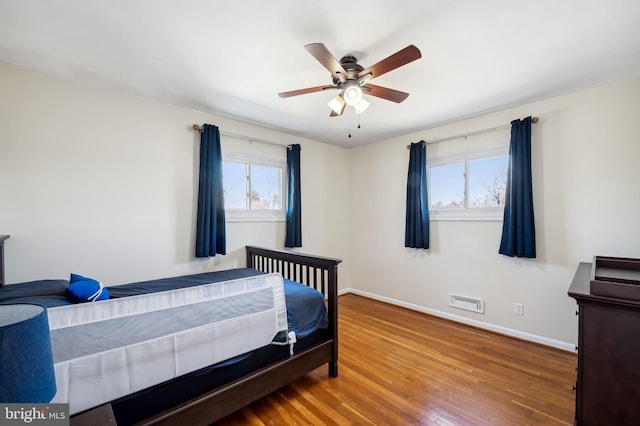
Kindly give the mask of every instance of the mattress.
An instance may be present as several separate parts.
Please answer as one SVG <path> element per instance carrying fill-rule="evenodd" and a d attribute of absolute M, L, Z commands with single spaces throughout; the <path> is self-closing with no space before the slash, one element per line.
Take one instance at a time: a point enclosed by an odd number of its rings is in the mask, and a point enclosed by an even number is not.
<path fill-rule="evenodd" d="M 97 303 L 55 307 L 48 310 L 57 387 L 58 391 L 52 402 L 70 402 L 70 414 L 76 413 L 264 346 L 268 345 L 278 333 L 287 331 L 286 309 L 283 280 L 279 274 L 267 274 L 211 284 L 108 300 Z"/>

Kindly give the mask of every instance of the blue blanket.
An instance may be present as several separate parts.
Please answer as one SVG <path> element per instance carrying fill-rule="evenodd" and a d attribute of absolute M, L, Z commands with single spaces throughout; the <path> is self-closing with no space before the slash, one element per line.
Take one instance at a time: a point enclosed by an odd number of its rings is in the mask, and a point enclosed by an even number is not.
<path fill-rule="evenodd" d="M 324 301 L 324 296 L 316 290 L 296 282 L 285 279 L 284 286 L 289 330 L 294 331 L 300 339 L 319 329 L 326 329 L 328 324 L 327 313 Z M 262 274 L 263 272 L 248 268 L 234 269 L 146 281 L 108 287 L 111 298 L 125 297 L 148 293 L 164 291 L 224 281 Z M 67 298 L 66 289 L 70 282 L 66 280 L 42 280 L 8 285 L 0 288 L 0 303 L 33 303 L 51 307 L 66 305 L 73 303 Z"/>

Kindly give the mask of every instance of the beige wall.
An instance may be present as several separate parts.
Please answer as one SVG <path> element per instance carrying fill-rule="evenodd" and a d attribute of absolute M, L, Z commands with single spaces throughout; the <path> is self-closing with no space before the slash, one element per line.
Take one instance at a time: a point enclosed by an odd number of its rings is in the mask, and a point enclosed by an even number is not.
<path fill-rule="evenodd" d="M 284 222 L 227 224 L 228 255 L 199 261 L 193 257 L 197 176 L 198 136 L 189 129 L 192 123 L 210 122 L 225 131 L 285 143 L 302 144 L 303 224 L 303 251 L 345 259 L 340 267 L 341 288 L 544 343 L 570 348 L 578 335 L 574 301 L 565 294 L 577 263 L 598 255 L 640 257 L 640 189 L 640 141 L 640 79 L 629 81 L 512 109 L 349 150 L 334 147 L 219 116 L 210 115 L 106 89 L 78 84 L 0 63 L 0 234 L 12 234 L 6 245 L 7 282 L 12 283 L 45 278 L 65 278 L 72 272 L 90 275 L 110 284 L 244 265 L 243 245 L 283 246 Z M 542 118 L 533 131 L 534 188 L 539 258 L 535 260 L 512 259 L 497 254 L 502 222 L 432 222 L 430 251 L 406 249 L 404 245 L 404 214 L 408 143 L 438 138 L 505 124 L 529 114 Z M 481 145 L 508 137 L 508 130 L 428 147 L 428 156 L 453 150 L 464 144 Z M 484 298 L 487 310 L 482 316 L 447 306 L 449 292 Z M 513 316 L 513 302 L 524 303 L 524 317 Z M 250 151 L 257 146 L 240 144 Z"/>
<path fill-rule="evenodd" d="M 227 255 L 205 260 L 194 259 L 194 240 L 199 136 L 191 130 L 192 123 L 218 124 L 220 130 L 283 143 L 302 144 L 303 251 L 345 259 L 340 268 L 342 285 L 349 287 L 348 236 L 345 219 L 348 208 L 348 151 L 218 116 L 210 115 L 123 93 L 63 80 L 0 63 L 0 234 L 12 234 L 6 245 L 6 280 L 10 283 L 47 278 L 67 278 L 70 272 L 90 275 L 109 285 L 133 281 L 244 265 L 243 245 L 250 244 L 282 248 L 284 241 L 284 222 L 232 223 L 227 224 Z M 286 158 L 285 149 L 241 142 L 245 150 L 270 149 Z"/>
<path fill-rule="evenodd" d="M 564 348 L 570 348 L 578 336 L 574 302 L 566 293 L 578 262 L 591 260 L 594 255 L 640 257 L 640 78 L 630 81 L 536 103 L 358 148 L 351 151 L 351 189 L 352 285 L 360 292 L 414 308 Z M 542 120 L 533 127 L 534 202 L 537 231 L 538 258 L 534 260 L 513 259 L 498 254 L 502 222 L 431 222 L 431 250 L 404 249 L 404 212 L 408 155 L 406 145 L 411 142 L 434 139 L 502 125 L 529 115 L 539 116 Z M 509 138 L 509 130 L 427 146 L 427 156 L 454 150 L 461 144 L 490 144 L 502 138 Z M 485 314 L 471 313 L 447 306 L 449 292 L 485 299 Z M 515 316 L 512 309 L 515 302 L 524 303 L 524 316 Z"/>

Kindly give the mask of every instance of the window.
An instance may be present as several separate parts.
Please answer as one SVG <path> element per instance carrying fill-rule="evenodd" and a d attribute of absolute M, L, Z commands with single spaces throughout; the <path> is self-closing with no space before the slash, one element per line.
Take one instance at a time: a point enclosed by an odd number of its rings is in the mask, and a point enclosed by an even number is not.
<path fill-rule="evenodd" d="M 468 203 L 470 208 L 503 208 L 504 206 L 506 183 L 506 177 L 508 162 L 508 156 L 502 156 L 468 161 Z"/>
<path fill-rule="evenodd" d="M 505 151 L 506 147 L 501 146 L 462 155 L 436 157 L 427 164 L 430 206 L 430 218 L 434 220 L 502 220 L 505 196 L 508 156 Z"/>
<path fill-rule="evenodd" d="M 277 167 L 253 164 L 249 165 L 250 171 L 249 175 L 251 187 L 250 194 L 250 205 L 252 210 L 260 209 L 275 210 L 282 210 L 282 201 L 281 197 L 282 189 L 282 170 Z"/>
<path fill-rule="evenodd" d="M 431 190 L 429 191 L 430 197 L 430 209 L 459 209 L 465 207 L 465 164 L 461 162 L 459 163 L 445 164 L 430 167 L 430 174 Z"/>
<path fill-rule="evenodd" d="M 284 181 L 286 166 L 286 162 L 281 162 L 257 159 L 248 159 L 225 155 L 223 159 L 223 182 L 226 218 L 230 221 L 285 221 L 284 203 L 285 197 L 285 188 Z"/>

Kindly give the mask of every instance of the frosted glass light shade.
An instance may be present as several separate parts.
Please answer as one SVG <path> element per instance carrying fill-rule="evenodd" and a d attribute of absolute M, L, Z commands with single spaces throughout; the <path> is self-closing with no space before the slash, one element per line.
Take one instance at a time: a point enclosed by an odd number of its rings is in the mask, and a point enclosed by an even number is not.
<path fill-rule="evenodd" d="M 336 97 L 331 100 L 328 104 L 328 105 L 336 114 L 340 115 L 344 112 L 345 106 L 346 106 L 345 101 L 342 97 L 342 95 L 337 95 Z"/>
<path fill-rule="evenodd" d="M 357 115 L 358 113 L 358 115 L 365 111 L 370 105 L 370 104 L 366 99 L 362 98 L 360 102 L 356 105 L 354 105 L 354 108 Z"/>
<path fill-rule="evenodd" d="M 347 105 L 354 106 L 360 103 L 363 98 L 362 90 L 359 86 L 355 85 L 350 85 L 345 89 L 343 93 L 344 99 Z"/>

